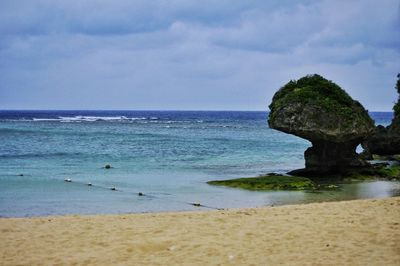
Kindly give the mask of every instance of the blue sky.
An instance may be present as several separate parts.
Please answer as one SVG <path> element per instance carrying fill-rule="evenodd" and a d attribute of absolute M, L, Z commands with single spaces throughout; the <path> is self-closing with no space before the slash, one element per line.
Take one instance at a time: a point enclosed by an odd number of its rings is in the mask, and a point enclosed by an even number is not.
<path fill-rule="evenodd" d="M 400 2 L 396 0 L 359 0 L 303 1 L 287 0 L 265 1 L 205 0 L 201 1 L 179 0 L 153 0 L 75 1 L 45 0 L 37 1 L 1 0 L 0 5 L 0 109 L 56 109 L 209 110 L 266 110 L 275 91 L 291 79 L 296 79 L 307 74 L 318 73 L 342 86 L 351 95 L 371 111 L 390 111 L 397 96 L 394 87 L 396 76 L 400 69 Z"/>

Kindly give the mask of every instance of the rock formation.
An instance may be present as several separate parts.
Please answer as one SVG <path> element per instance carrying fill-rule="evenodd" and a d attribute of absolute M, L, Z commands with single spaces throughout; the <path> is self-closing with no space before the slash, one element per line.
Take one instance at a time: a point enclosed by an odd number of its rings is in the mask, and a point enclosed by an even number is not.
<path fill-rule="evenodd" d="M 373 154 L 386 156 L 387 155 L 393 155 L 400 154 L 400 132 L 396 132 L 391 126 L 385 127 L 379 124 L 375 129 L 373 134 L 366 140 L 362 144 L 364 149 L 363 156 L 368 159 L 372 159 Z"/>
<path fill-rule="evenodd" d="M 360 103 L 354 100 L 343 90 L 338 85 L 316 74 L 303 77 L 296 81 L 291 81 L 281 88 L 274 96 L 270 106 L 270 111 L 268 123 L 271 128 L 295 135 L 308 140 L 312 143 L 312 147 L 308 148 L 305 152 L 305 160 L 306 172 L 311 173 L 326 173 L 339 172 L 352 167 L 364 166 L 368 164 L 359 157 L 355 150 L 358 145 L 374 130 L 374 122 Z"/>
<path fill-rule="evenodd" d="M 378 125 L 371 136 L 365 141 L 364 141 L 362 145 L 365 151 L 364 154 L 366 158 L 372 158 L 372 154 L 383 155 L 393 155 L 400 154 L 400 73 L 397 76 L 398 79 L 396 84 L 396 88 L 399 95 L 398 101 L 393 108 L 394 112 L 394 117 L 391 124 L 385 128 L 384 126 Z"/>

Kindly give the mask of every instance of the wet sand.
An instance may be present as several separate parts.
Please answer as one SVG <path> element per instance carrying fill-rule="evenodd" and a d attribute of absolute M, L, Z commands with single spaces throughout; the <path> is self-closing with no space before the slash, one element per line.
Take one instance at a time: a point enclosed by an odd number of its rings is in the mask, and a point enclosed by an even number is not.
<path fill-rule="evenodd" d="M 1 265 L 135 265 L 274 265 L 278 264 L 301 265 L 400 265 L 400 197 L 395 198 L 348 201 L 250 209 L 241 209 L 217 211 L 145 214 L 49 217 L 29 218 L 0 218 L 0 243 Z"/>

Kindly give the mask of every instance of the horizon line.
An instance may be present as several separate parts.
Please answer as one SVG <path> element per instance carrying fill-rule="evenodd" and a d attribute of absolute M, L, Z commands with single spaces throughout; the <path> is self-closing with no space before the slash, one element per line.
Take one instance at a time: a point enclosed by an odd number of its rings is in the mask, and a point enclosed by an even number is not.
<path fill-rule="evenodd" d="M 180 109 L 0 109 L 0 111 L 134 111 L 161 112 L 270 112 L 270 110 L 228 110 L 230 109 L 224 110 L 213 110 L 211 109 L 207 110 L 203 109 L 199 110 L 184 109 L 178 110 Z M 380 111 L 375 110 L 373 111 L 368 110 L 366 111 L 370 113 L 373 112 L 389 112 L 393 113 L 394 111 L 393 110 L 389 111 L 384 111 L 380 110 Z"/>

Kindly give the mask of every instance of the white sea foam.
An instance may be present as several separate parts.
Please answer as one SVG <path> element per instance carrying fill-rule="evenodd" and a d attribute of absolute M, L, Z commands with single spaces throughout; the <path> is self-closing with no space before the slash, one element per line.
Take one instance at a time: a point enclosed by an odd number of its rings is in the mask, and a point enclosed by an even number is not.
<path fill-rule="evenodd" d="M 113 121 L 130 120 L 130 119 L 124 116 L 112 116 L 108 117 L 102 116 L 80 116 L 68 117 L 64 117 L 60 116 L 59 119 L 62 121 L 84 121 L 88 122 L 101 121 Z M 137 119 L 142 119 L 140 118 L 134 118 Z"/>
<path fill-rule="evenodd" d="M 67 123 L 70 122 L 94 122 L 99 121 L 122 122 L 127 121 L 145 123 L 151 123 L 174 124 L 203 123 L 203 120 L 193 120 L 195 121 L 187 120 L 164 120 L 157 117 L 152 116 L 146 117 L 137 117 L 115 116 L 89 116 L 80 115 L 76 116 L 60 116 L 57 118 L 34 118 L 28 121 L 35 121 L 39 122 L 48 121 L 55 121 Z"/>
<path fill-rule="evenodd" d="M 36 121 L 58 121 L 61 119 L 55 118 L 34 118 L 31 120 Z M 21 121 L 27 121 L 25 120 L 18 120 Z M 17 119 L 16 121 L 18 121 Z"/>
<path fill-rule="evenodd" d="M 84 116 L 78 115 L 80 116 L 70 116 L 72 117 L 64 116 L 60 116 L 57 118 L 32 118 L 32 121 L 39 121 L 37 122 L 44 121 L 50 121 L 69 122 L 86 122 L 107 121 L 129 121 L 144 120 L 151 119 L 153 118 L 139 117 L 133 117 L 129 118 L 125 116 Z"/>

